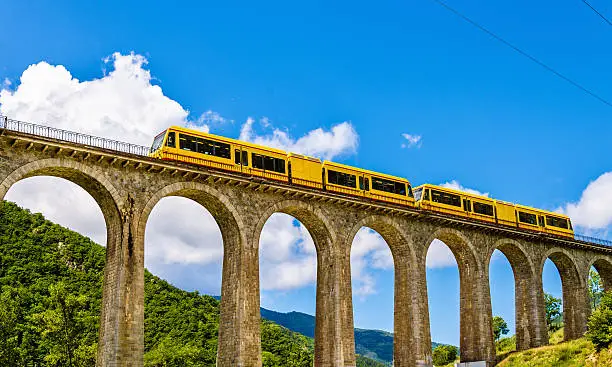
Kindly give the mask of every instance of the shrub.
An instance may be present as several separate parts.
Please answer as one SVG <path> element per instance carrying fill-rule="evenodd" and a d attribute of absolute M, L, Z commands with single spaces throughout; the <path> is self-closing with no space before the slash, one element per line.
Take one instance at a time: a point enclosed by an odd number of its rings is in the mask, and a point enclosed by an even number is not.
<path fill-rule="evenodd" d="M 591 315 L 587 324 L 588 328 L 586 336 L 594 345 L 597 351 L 607 348 L 612 342 L 612 292 L 607 292 L 602 296 L 600 305 Z"/>
<path fill-rule="evenodd" d="M 447 345 L 440 345 L 433 350 L 433 364 L 436 366 L 444 366 L 456 360 L 457 354 L 457 349 L 455 346 Z"/>

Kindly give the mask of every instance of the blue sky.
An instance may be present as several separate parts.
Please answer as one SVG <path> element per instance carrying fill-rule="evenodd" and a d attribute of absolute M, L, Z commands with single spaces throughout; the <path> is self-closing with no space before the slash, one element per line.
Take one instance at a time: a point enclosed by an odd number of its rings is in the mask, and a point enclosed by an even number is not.
<path fill-rule="evenodd" d="M 103 4 L 43 1 L 32 3 L 1 1 L 0 78 L 4 91 L 0 99 L 0 110 L 10 116 L 113 137 L 121 135 L 135 142 L 145 142 L 170 122 L 184 121 L 220 134 L 237 137 L 251 128 L 249 137 L 288 147 L 302 147 L 345 163 L 406 177 L 415 184 L 455 182 L 497 198 L 548 209 L 565 208 L 583 232 L 606 236 L 612 221 L 612 187 L 610 151 L 612 108 L 558 78 L 431 1 L 374 3 L 368 2 L 255 3 L 229 2 L 168 5 L 107 1 Z M 539 59 L 608 100 L 612 100 L 612 50 L 612 29 L 581 2 L 521 1 L 473 2 L 449 0 L 449 4 Z M 178 207 L 205 219 L 206 212 L 178 199 L 167 199 L 151 222 L 156 237 L 179 244 L 175 253 L 153 243 L 147 254 L 148 266 L 180 287 L 214 293 L 220 283 L 219 236 L 187 259 L 179 256 L 182 250 L 197 247 L 195 238 L 174 238 L 163 223 Z M 306 234 L 289 219 L 276 218 L 269 229 L 286 231 L 285 257 L 277 258 L 272 250 L 262 250 L 263 261 L 303 275 L 274 284 L 277 272 L 262 273 L 262 284 L 270 279 L 262 294 L 262 305 L 276 310 L 314 312 L 313 254 Z M 393 271 L 384 260 L 385 249 L 366 231 L 358 260 L 362 265 L 356 286 L 364 292 L 355 295 L 355 326 L 392 330 Z M 433 340 L 458 344 L 458 277 L 456 268 L 442 250 L 440 260 L 427 269 Z M 53 198 L 57 188 L 50 184 L 45 192 L 37 181 L 22 182 L 7 197 L 104 242 L 104 223 L 94 202 L 77 201 L 83 215 L 68 217 Z M 491 266 L 493 311 L 513 324 L 514 312 L 512 272 L 504 256 L 497 256 Z M 554 266 L 545 267 L 544 281 L 546 290 L 560 296 L 560 282 Z M 187 227 L 214 237 L 215 229 L 209 218 Z M 95 120 L 106 114 L 116 123 L 114 130 L 107 130 Z M 593 0 L 593 5 L 612 18 L 612 3 Z M 330 139 L 327 145 L 313 147 L 313 130 Z M 412 146 L 402 133 L 420 139 Z M 112 97 L 122 91 L 127 94 L 119 102 Z M 91 107 L 86 113 L 74 106 L 86 104 Z M 66 72 L 41 64 L 62 65 Z M 140 84 L 127 81 L 133 76 L 140 77 Z"/>

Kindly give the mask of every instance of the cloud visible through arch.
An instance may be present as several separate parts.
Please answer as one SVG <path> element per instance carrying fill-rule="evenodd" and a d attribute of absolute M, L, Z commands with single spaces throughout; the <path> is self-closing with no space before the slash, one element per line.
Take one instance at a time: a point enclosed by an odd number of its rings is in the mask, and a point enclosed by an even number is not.
<path fill-rule="evenodd" d="M 156 134 L 171 125 L 181 125 L 206 131 L 233 121 L 210 109 L 195 118 L 178 102 L 165 95 L 160 85 L 155 85 L 146 57 L 134 53 L 126 54 L 115 53 L 104 59 L 104 67 L 99 78 L 79 81 L 64 65 L 52 65 L 43 61 L 29 66 L 16 81 L 5 80 L 0 87 L 0 113 L 11 118 L 148 146 Z M 180 198 L 166 198 L 155 207 L 149 218 L 145 249 L 147 267 L 155 273 L 186 289 L 197 289 L 212 294 L 219 294 L 223 250 L 221 237 L 217 225 L 209 214 L 195 202 Z M 104 245 L 106 238 L 105 224 L 101 212 L 92 197 L 77 186 L 56 178 L 36 177 L 17 183 L 8 193 L 6 198 L 34 211 L 43 213 L 51 220 L 78 231 Z M 286 290 L 312 284 L 316 278 L 316 254 L 309 250 L 308 232 L 293 221 L 273 216 L 268 229 L 262 235 L 262 290 Z M 258 134 L 251 118 L 247 118 L 240 132 L 249 140 L 328 159 L 355 154 L 360 140 L 351 122 L 341 122 L 326 128 L 318 128 L 293 138 L 288 130 L 275 127 L 267 117 L 262 117 L 259 122 L 264 133 Z"/>

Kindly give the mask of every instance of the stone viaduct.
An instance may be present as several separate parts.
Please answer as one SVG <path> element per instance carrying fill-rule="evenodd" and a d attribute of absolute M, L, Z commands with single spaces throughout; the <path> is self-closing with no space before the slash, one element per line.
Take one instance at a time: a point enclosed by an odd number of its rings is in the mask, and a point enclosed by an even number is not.
<path fill-rule="evenodd" d="M 504 253 L 514 272 L 517 348 L 521 350 L 548 344 L 541 271 L 547 258 L 555 263 L 561 275 L 566 339 L 581 337 L 585 330 L 588 312 L 587 282 L 590 266 L 597 269 L 607 287 L 612 287 L 612 248 L 583 241 L 546 238 L 510 229 L 384 204 L 236 175 L 203 167 L 165 162 L 134 153 L 134 146 L 109 144 L 96 138 L 6 120 L 0 127 L 0 199 L 21 179 L 36 176 L 61 177 L 81 186 L 96 200 L 105 218 L 107 229 L 107 249 L 97 366 L 143 366 L 144 340 L 144 273 L 145 229 L 150 212 L 161 199 L 168 196 L 180 196 L 192 199 L 207 209 L 216 220 L 222 233 L 224 251 L 217 367 L 261 366 L 259 271 L 258 244 L 262 228 L 272 213 L 286 213 L 298 219 L 310 232 L 317 250 L 315 366 L 355 367 L 350 261 L 351 242 L 358 230 L 365 226 L 377 231 L 389 245 L 394 261 L 395 280 L 394 323 L 394 366 L 431 366 L 431 346 L 426 279 L 426 254 L 431 241 L 439 239 L 449 246 L 457 260 L 460 276 L 460 355 L 462 361 L 485 361 L 492 366 L 495 360 L 489 280 L 489 262 L 495 248 Z"/>

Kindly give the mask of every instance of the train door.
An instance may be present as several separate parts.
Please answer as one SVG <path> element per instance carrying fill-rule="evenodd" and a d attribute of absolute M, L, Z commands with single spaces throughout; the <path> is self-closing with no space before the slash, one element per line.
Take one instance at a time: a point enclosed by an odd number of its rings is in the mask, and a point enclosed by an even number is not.
<path fill-rule="evenodd" d="M 369 176 L 364 175 L 360 175 L 359 178 L 359 190 L 361 195 L 365 197 L 369 198 L 371 197 L 370 192 L 370 180 Z"/>
<path fill-rule="evenodd" d="M 471 200 L 463 198 L 465 199 L 462 200 L 463 204 L 463 207 L 465 215 L 469 217 L 471 216 Z"/>
<path fill-rule="evenodd" d="M 540 231 L 545 232 L 546 232 L 545 219 L 546 218 L 542 215 L 538 215 L 538 222 Z"/>
<path fill-rule="evenodd" d="M 237 170 L 245 174 L 251 174 L 249 165 L 248 152 L 245 147 L 240 146 L 236 146 L 234 152 L 234 159 L 235 165 Z"/>

